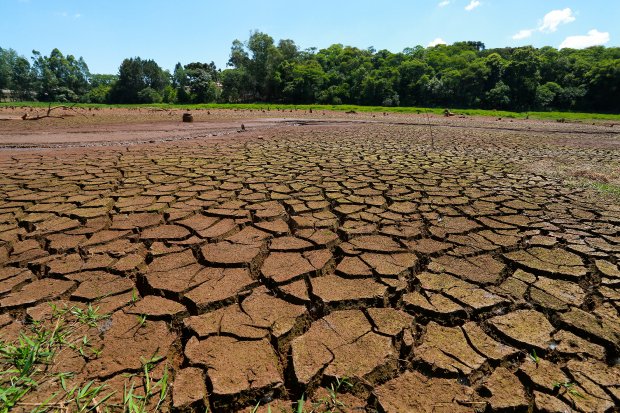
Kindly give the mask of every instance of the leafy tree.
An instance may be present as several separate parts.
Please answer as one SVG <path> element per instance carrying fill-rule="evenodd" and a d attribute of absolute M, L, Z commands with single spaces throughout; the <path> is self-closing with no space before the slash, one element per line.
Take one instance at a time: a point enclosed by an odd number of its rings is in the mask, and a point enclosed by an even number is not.
<path fill-rule="evenodd" d="M 290 80 L 286 81 L 284 86 L 283 93 L 287 100 L 294 103 L 312 103 L 317 101 L 317 97 L 322 87 L 325 77 L 323 70 L 319 63 L 315 60 L 311 60 L 301 63 L 292 63 Z"/>
<path fill-rule="evenodd" d="M 620 59 L 613 60 L 609 59 L 601 62 L 595 66 L 588 72 L 589 84 L 589 90 L 587 96 L 592 108 L 596 110 L 605 110 L 620 111 Z"/>
<path fill-rule="evenodd" d="M 46 101 L 77 101 L 80 96 L 84 95 L 88 92 L 90 75 L 88 67 L 82 58 L 77 59 L 71 55 L 65 56 L 56 48 L 51 51 L 50 56 L 45 56 L 37 51 L 33 51 L 33 63 L 32 68 L 36 79 L 35 85 L 38 90 L 39 99 Z"/>
<path fill-rule="evenodd" d="M 433 75 L 434 73 L 433 69 L 425 62 L 417 58 L 405 61 L 398 66 L 399 75 L 399 84 L 397 89 L 404 105 L 414 105 L 423 103 L 422 89 L 420 81 L 423 76 L 428 75 Z"/>
<path fill-rule="evenodd" d="M 110 92 L 110 100 L 114 103 L 148 103 L 144 101 L 152 99 L 161 101 L 161 95 L 164 89 L 169 83 L 169 74 L 160 68 L 154 60 L 144 60 L 137 57 L 125 59 L 122 63 L 119 69 L 118 81 L 115 82 Z M 146 91 L 140 95 L 140 92 L 146 89 L 151 89 Z"/>
<path fill-rule="evenodd" d="M 219 74 L 213 62 L 209 64 L 203 63 L 191 63 L 185 66 L 182 71 L 175 68 L 175 78 L 179 78 L 179 88 L 183 90 L 178 96 L 180 102 L 204 103 L 216 101 L 219 91 L 215 80 L 219 79 Z"/>
<path fill-rule="evenodd" d="M 19 56 L 15 50 L 11 49 L 4 49 L 0 47 L 0 90 L 3 89 L 9 90 L 13 93 L 12 98 L 23 99 L 31 99 L 30 93 L 33 88 L 33 83 L 34 79 L 30 64 L 26 58 Z"/>
<path fill-rule="evenodd" d="M 557 96 L 561 94 L 563 90 L 561 86 L 554 82 L 548 82 L 543 85 L 538 86 L 536 93 L 536 106 L 540 109 L 547 109 L 553 107 Z"/>
<path fill-rule="evenodd" d="M 510 95 L 511 91 L 509 86 L 505 84 L 500 80 L 493 88 L 486 93 L 486 101 L 488 105 L 492 108 L 497 109 L 505 109 L 509 108 L 510 102 Z"/>
<path fill-rule="evenodd" d="M 507 65 L 502 76 L 504 82 L 510 87 L 511 95 L 511 102 L 514 108 L 521 110 L 525 110 L 534 106 L 535 102 L 537 88 L 540 80 L 539 63 L 539 59 L 533 47 L 523 47 L 514 50 L 510 61 Z"/>

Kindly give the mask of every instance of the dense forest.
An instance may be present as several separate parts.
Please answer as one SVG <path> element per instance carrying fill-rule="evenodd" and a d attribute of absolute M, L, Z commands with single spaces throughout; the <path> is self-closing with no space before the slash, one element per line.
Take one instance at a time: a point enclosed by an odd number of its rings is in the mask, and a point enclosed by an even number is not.
<path fill-rule="evenodd" d="M 10 49 L 0 48 L 0 87 L 5 99 L 105 103 L 165 103 L 253 102 L 347 104 L 393 106 L 415 106 L 504 109 L 520 111 L 533 110 L 570 110 L 612 112 L 620 112 L 620 48 L 592 47 L 583 50 L 527 47 L 487 49 L 483 43 L 470 41 L 425 48 L 418 46 L 394 53 L 387 50 L 363 49 L 336 44 L 324 49 L 313 48 L 302 50 L 291 40 L 276 41 L 267 34 L 254 31 L 246 42 L 234 40 L 226 69 L 218 69 L 214 63 L 195 62 L 183 65 L 178 62 L 172 73 L 163 69 L 154 61 L 137 57 L 124 59 L 117 74 L 91 74 L 85 61 L 55 49 L 47 57 L 35 50 L 29 60 Z"/>

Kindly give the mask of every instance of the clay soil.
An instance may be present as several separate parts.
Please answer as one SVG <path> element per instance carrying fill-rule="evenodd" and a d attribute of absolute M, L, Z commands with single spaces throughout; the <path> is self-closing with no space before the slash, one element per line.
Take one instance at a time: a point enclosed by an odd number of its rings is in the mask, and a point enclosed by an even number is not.
<path fill-rule="evenodd" d="M 572 182 L 585 177 L 612 184 L 619 178 L 620 132 L 609 125 L 486 118 L 430 117 L 415 115 L 288 111 L 193 111 L 194 123 L 180 123 L 182 110 L 112 109 L 65 111 L 66 119 L 20 120 L 20 116 L 37 110 L 2 108 L 0 112 L 0 336 L 10 342 L 34 320 L 46 320 L 51 303 L 81 306 L 91 303 L 111 316 L 92 331 L 100 354 L 57 360 L 57 371 L 72 370 L 74 383 L 94 380 L 122 393 L 128 374 L 141 372 L 142 361 L 158 354 L 159 375 L 166 364 L 174 381 L 163 411 L 251 411 L 258 402 L 260 411 L 292 409 L 301 396 L 316 403 L 329 398 L 327 389 L 338 378 L 347 377 L 340 411 L 395 412 L 554 411 L 611 412 L 620 402 L 620 206 L 617 198 Z M 23 402 L 42 401 L 59 389 L 38 387 Z"/>

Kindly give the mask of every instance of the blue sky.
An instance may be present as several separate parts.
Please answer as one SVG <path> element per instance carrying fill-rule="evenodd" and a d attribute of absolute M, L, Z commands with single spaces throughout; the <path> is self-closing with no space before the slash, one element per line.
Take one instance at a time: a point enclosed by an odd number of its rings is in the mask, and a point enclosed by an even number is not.
<path fill-rule="evenodd" d="M 581 47 L 594 44 L 620 46 L 620 0 L 403 0 L 399 1 L 297 0 L 231 0 L 227 1 L 195 0 L 169 1 L 159 0 L 0 0 L 0 14 L 3 26 L 0 47 L 12 48 L 29 58 L 33 48 L 47 55 L 55 46 L 64 53 L 84 57 L 92 73 L 116 73 L 123 58 L 137 56 L 154 59 L 164 68 L 173 69 L 175 62 L 212 61 L 224 69 L 233 39 L 246 40 L 253 29 L 269 33 L 276 41 L 282 38 L 292 38 L 301 48 L 316 47 L 321 48 L 337 43 L 365 48 L 387 49 L 396 52 L 419 44 L 425 46 L 433 43 L 472 40 L 483 41 L 488 48 L 519 45 Z"/>

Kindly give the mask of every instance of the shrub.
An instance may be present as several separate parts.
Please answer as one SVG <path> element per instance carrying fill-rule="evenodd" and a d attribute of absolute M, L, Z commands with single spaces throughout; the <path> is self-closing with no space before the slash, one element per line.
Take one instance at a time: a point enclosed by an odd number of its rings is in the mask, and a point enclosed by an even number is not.
<path fill-rule="evenodd" d="M 149 87 L 147 87 L 138 92 L 138 99 L 139 103 L 161 103 L 163 99 L 160 93 L 153 89 Z"/>

